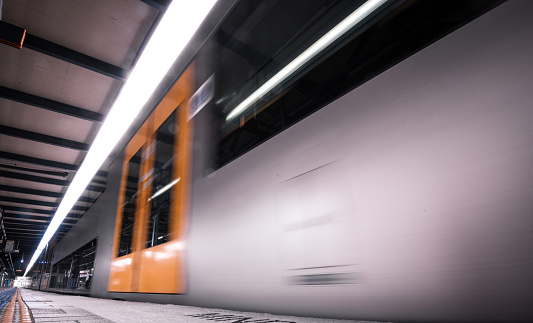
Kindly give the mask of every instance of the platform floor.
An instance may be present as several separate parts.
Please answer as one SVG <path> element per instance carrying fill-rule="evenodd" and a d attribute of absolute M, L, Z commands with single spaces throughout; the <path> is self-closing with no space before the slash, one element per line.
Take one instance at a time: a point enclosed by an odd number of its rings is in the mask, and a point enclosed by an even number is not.
<path fill-rule="evenodd" d="M 202 323 L 217 322 L 240 323 L 324 323 L 346 323 L 350 322 L 367 323 L 376 321 L 364 321 L 342 320 L 312 318 L 276 315 L 261 313 L 242 312 L 226 310 L 166 304 L 160 304 L 122 301 L 60 294 L 38 291 L 27 289 L 21 289 L 22 296 L 32 313 L 36 323 L 53 322 L 71 323 L 108 322 L 124 323 L 145 322 L 173 322 Z"/>

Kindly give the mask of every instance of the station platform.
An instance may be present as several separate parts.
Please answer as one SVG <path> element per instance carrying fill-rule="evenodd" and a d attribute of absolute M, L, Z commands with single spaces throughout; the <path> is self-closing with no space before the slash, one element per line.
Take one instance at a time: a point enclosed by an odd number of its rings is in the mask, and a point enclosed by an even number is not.
<path fill-rule="evenodd" d="M 20 289 L 22 297 L 30 310 L 35 323 L 56 322 L 68 323 L 111 322 L 121 323 L 150 322 L 204 323 L 211 322 L 246 323 L 343 323 L 351 322 L 369 323 L 377 321 L 343 320 L 302 317 L 286 316 L 261 313 L 243 312 L 219 309 L 194 307 L 169 304 L 159 304 L 94 298 L 83 296 L 61 294 L 24 289 Z"/>

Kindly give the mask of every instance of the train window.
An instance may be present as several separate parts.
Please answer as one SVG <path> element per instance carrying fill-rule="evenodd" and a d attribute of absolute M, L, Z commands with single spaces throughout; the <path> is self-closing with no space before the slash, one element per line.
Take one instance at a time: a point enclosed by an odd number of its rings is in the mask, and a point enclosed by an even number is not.
<path fill-rule="evenodd" d="M 272 97 L 263 98 L 260 105 L 254 105 L 248 110 L 230 120 L 225 119 L 237 105 L 291 60 L 296 54 L 321 36 L 320 29 L 338 22 L 360 5 L 363 1 L 308 0 L 304 5 L 298 1 L 240 1 L 217 32 L 215 38 L 218 45 L 218 61 L 216 65 L 216 108 L 222 116 L 218 154 L 218 164 L 221 166 L 272 136 L 283 130 L 286 125 L 286 103 L 276 104 L 277 97 L 283 93 L 283 88 Z"/>
<path fill-rule="evenodd" d="M 138 188 L 139 175 L 140 169 L 142 148 L 137 151 L 137 153 L 129 160 L 127 165 L 128 169 L 126 181 L 124 201 L 122 215 L 121 227 L 117 257 L 127 255 L 132 252 L 132 240 L 134 221 L 136 211 Z"/>
<path fill-rule="evenodd" d="M 496 6 L 503 1 L 404 1 L 388 2 L 373 13 L 358 27 L 348 32 L 299 69 L 261 96 L 245 104 L 246 108 L 242 110 L 237 108 L 304 51 L 361 5 L 365 1 L 344 1 L 310 0 L 303 5 L 301 1 L 240 1 L 214 36 L 218 53 L 216 68 L 216 92 L 213 109 L 220 122 L 218 149 L 216 160 L 219 168 L 353 89 L 435 41 Z"/>
<path fill-rule="evenodd" d="M 169 225 L 169 218 L 172 186 L 173 184 L 172 172 L 175 158 L 174 153 L 174 138 L 177 131 L 176 118 L 175 110 L 158 129 L 156 136 L 154 169 L 152 187 L 152 194 L 149 199 L 150 205 L 150 209 L 149 222 L 145 247 L 149 248 L 164 243 L 168 241 Z"/>
<path fill-rule="evenodd" d="M 50 288 L 69 289 L 90 289 L 94 270 L 94 265 L 97 241 L 96 238 L 53 265 L 51 275 Z"/>

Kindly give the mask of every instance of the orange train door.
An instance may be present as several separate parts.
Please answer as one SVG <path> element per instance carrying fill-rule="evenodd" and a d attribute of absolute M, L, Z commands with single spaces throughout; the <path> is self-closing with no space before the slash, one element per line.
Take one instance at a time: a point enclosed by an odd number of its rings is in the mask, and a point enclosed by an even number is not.
<path fill-rule="evenodd" d="M 186 289 L 185 256 L 185 231 L 187 223 L 190 177 L 190 152 L 192 120 L 187 120 L 187 105 L 193 89 L 193 66 L 191 66 L 167 94 L 126 147 L 125 152 L 115 231 L 113 254 L 110 271 L 108 290 L 116 292 L 167 293 L 184 293 Z"/>

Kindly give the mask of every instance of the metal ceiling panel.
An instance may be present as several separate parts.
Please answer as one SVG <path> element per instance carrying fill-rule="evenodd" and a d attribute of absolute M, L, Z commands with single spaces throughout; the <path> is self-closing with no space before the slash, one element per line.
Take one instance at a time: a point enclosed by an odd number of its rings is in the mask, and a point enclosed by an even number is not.
<path fill-rule="evenodd" d="M 52 212 L 56 209 L 51 207 L 38 205 L 30 205 L 19 203 L 12 202 L 8 202 L 2 201 L 1 204 L 3 206 L 25 207 L 29 207 L 33 209 L 41 210 L 52 211 Z"/>
<path fill-rule="evenodd" d="M 129 69 L 142 42 L 157 14 L 157 10 L 140 1 L 106 0 L 93 1 L 23 0 L 5 0 L 3 18 L 7 22 L 26 29 L 29 33 L 120 67 Z"/>
<path fill-rule="evenodd" d="M 79 151 L 36 142 L 4 135 L 0 135 L 0 146 L 2 151 L 46 159 L 72 164 L 75 164 L 79 156 Z"/>
<path fill-rule="evenodd" d="M 67 186 L 71 183 L 69 180 L 54 178 L 42 176 L 37 176 L 37 175 L 20 172 L 16 172 L 3 170 L 0 170 L 0 177 L 5 178 L 19 179 L 21 180 L 41 183 L 62 186 Z"/>
<path fill-rule="evenodd" d="M 4 164 L 23 165 L 21 166 L 33 168 L 34 166 L 41 167 L 47 167 L 59 170 L 72 171 L 78 171 L 79 166 L 74 164 L 64 163 L 52 160 L 33 157 L 4 151 L 0 151 L 0 161 Z"/>
<path fill-rule="evenodd" d="M 93 122 L 103 122 L 104 118 L 104 115 L 93 111 L 87 110 L 63 103 L 38 96 L 1 86 L 0 87 L 0 98 L 1 98 L 31 106 L 79 118 Z"/>
<path fill-rule="evenodd" d="M 0 187 L 0 201 L 2 201 L 4 197 L 12 198 L 29 199 L 39 201 L 54 203 L 57 203 L 58 199 L 59 198 L 45 196 L 41 195 L 27 194 L 14 192 L 5 190 Z"/>
<path fill-rule="evenodd" d="M 37 190 L 20 187 L 5 185 L 0 185 L 0 191 L 7 192 L 12 193 L 10 194 L 24 194 L 32 196 L 42 197 L 46 197 L 57 200 L 63 198 L 63 194 L 61 193 L 56 193 L 43 190 Z M 17 196 L 21 196 L 19 195 L 14 195 Z"/>
<path fill-rule="evenodd" d="M 84 142 L 88 141 L 94 122 L 88 121 L 46 110 L 33 107 L 13 101 L 0 98 L 0 124 L 16 128 L 23 129 L 52 136 L 60 137 L 66 139 L 80 142 Z"/>
<path fill-rule="evenodd" d="M 37 199 L 29 198 L 13 197 L 9 197 L 0 195 L 0 201 L 5 202 L 28 205 L 45 206 L 54 208 L 58 206 L 58 203 L 55 202 L 41 201 Z"/>
<path fill-rule="evenodd" d="M 17 219 L 24 220 L 37 220 L 49 222 L 51 218 L 37 217 L 32 216 L 34 215 L 13 214 L 6 214 L 6 219 L 17 220 Z M 76 219 L 72 220 L 65 220 L 65 223 L 68 224 L 76 224 L 74 223 L 78 220 Z"/>
<path fill-rule="evenodd" d="M 33 235 L 37 236 L 42 235 L 42 230 L 28 229 L 20 228 L 22 229 L 15 229 L 13 230 L 19 231 L 23 231 L 22 233 L 25 235 Z"/>
<path fill-rule="evenodd" d="M 106 113 L 110 107 L 122 84 L 122 82 L 105 76 L 72 64 L 69 64 L 68 70 L 65 77 L 64 82 L 61 88 L 61 97 L 57 101 L 67 103 L 93 111 L 101 113 Z"/>
<path fill-rule="evenodd" d="M 39 174 L 57 177 L 66 178 L 68 177 L 69 173 L 64 171 L 56 171 L 42 170 L 31 168 L 19 166 L 16 166 L 0 164 L 0 167 L 6 169 L 13 171 L 30 173 L 35 174 Z"/>
<path fill-rule="evenodd" d="M 15 212 L 28 213 L 33 214 L 33 213 L 37 214 L 52 215 L 55 213 L 51 210 L 47 210 L 32 208 L 24 206 L 25 207 L 14 206 L 2 205 L 2 207 L 3 211 L 10 212 Z"/>
<path fill-rule="evenodd" d="M 24 207 L 10 206 L 3 206 L 3 210 L 8 214 L 19 214 L 36 216 L 45 217 L 43 218 L 50 217 L 50 218 L 54 215 L 54 211 L 46 210 L 31 208 Z M 75 213 L 69 213 L 68 217 L 72 219 L 79 219 L 79 215 Z"/>
<path fill-rule="evenodd" d="M 128 77 L 128 71 L 124 69 L 87 55 L 52 42 L 28 33 L 27 32 L 24 42 L 24 46 L 27 48 L 68 62 L 110 77 L 114 78 L 123 82 Z"/>
<path fill-rule="evenodd" d="M 5 135 L 17 138 L 44 143 L 64 148 L 72 149 L 80 151 L 89 151 L 89 144 L 84 143 L 70 140 L 58 137 L 46 135 L 28 130 L 17 128 L 12 127 L 4 125 L 0 125 L 0 133 Z"/>
<path fill-rule="evenodd" d="M 0 46 L 0 68 L 0 85 L 9 88 L 92 111 L 103 113 L 107 111 L 122 82 L 55 58 L 24 48 L 19 50 L 5 46 Z"/>
<path fill-rule="evenodd" d="M 20 226 L 16 227 L 12 227 L 11 225 L 10 229 L 14 230 L 25 229 L 26 231 L 29 230 L 36 230 L 40 231 L 46 228 L 46 225 L 34 225 L 26 223 L 21 223 Z"/>
<path fill-rule="evenodd" d="M 5 168 L 18 167 L 28 169 L 28 172 L 41 173 L 50 172 L 69 173 L 69 171 L 75 171 L 75 169 L 61 168 L 53 167 L 39 164 L 35 163 L 31 163 L 15 159 L 9 158 L 11 155 L 4 152 L 0 154 L 0 163 L 1 167 Z"/>
<path fill-rule="evenodd" d="M 69 63 L 30 50 L 25 48 L 19 49 L 6 46 L 0 46 L 0 58 L 1 56 L 0 65 L 3 71 L 0 75 L 0 84 L 10 87 L 6 84 L 14 79 L 18 74 L 19 81 L 28 76 L 30 72 L 37 72 L 45 77 L 52 79 L 56 78 L 61 79 L 65 77 Z M 19 84 L 19 86 L 25 86 L 25 84 Z M 41 84 L 46 87 L 46 84 Z M 21 75 L 18 73 L 24 73 Z"/>
<path fill-rule="evenodd" d="M 8 220 L 19 222 L 19 221 L 26 222 L 36 222 L 43 223 L 47 223 L 51 222 L 49 220 L 37 219 L 31 219 L 12 217 L 7 217 L 7 216 L 3 218 L 7 221 L 6 222 L 6 224 L 10 223 L 6 220 Z"/>
<path fill-rule="evenodd" d="M 0 178 L 0 182 L 2 185 L 6 185 L 25 188 L 29 189 L 44 190 L 54 193 L 61 193 L 64 191 L 64 187 L 56 185 L 47 184 L 30 181 L 8 178 L 2 177 L 4 178 Z M 4 169 L 0 167 L 0 170 Z"/>

